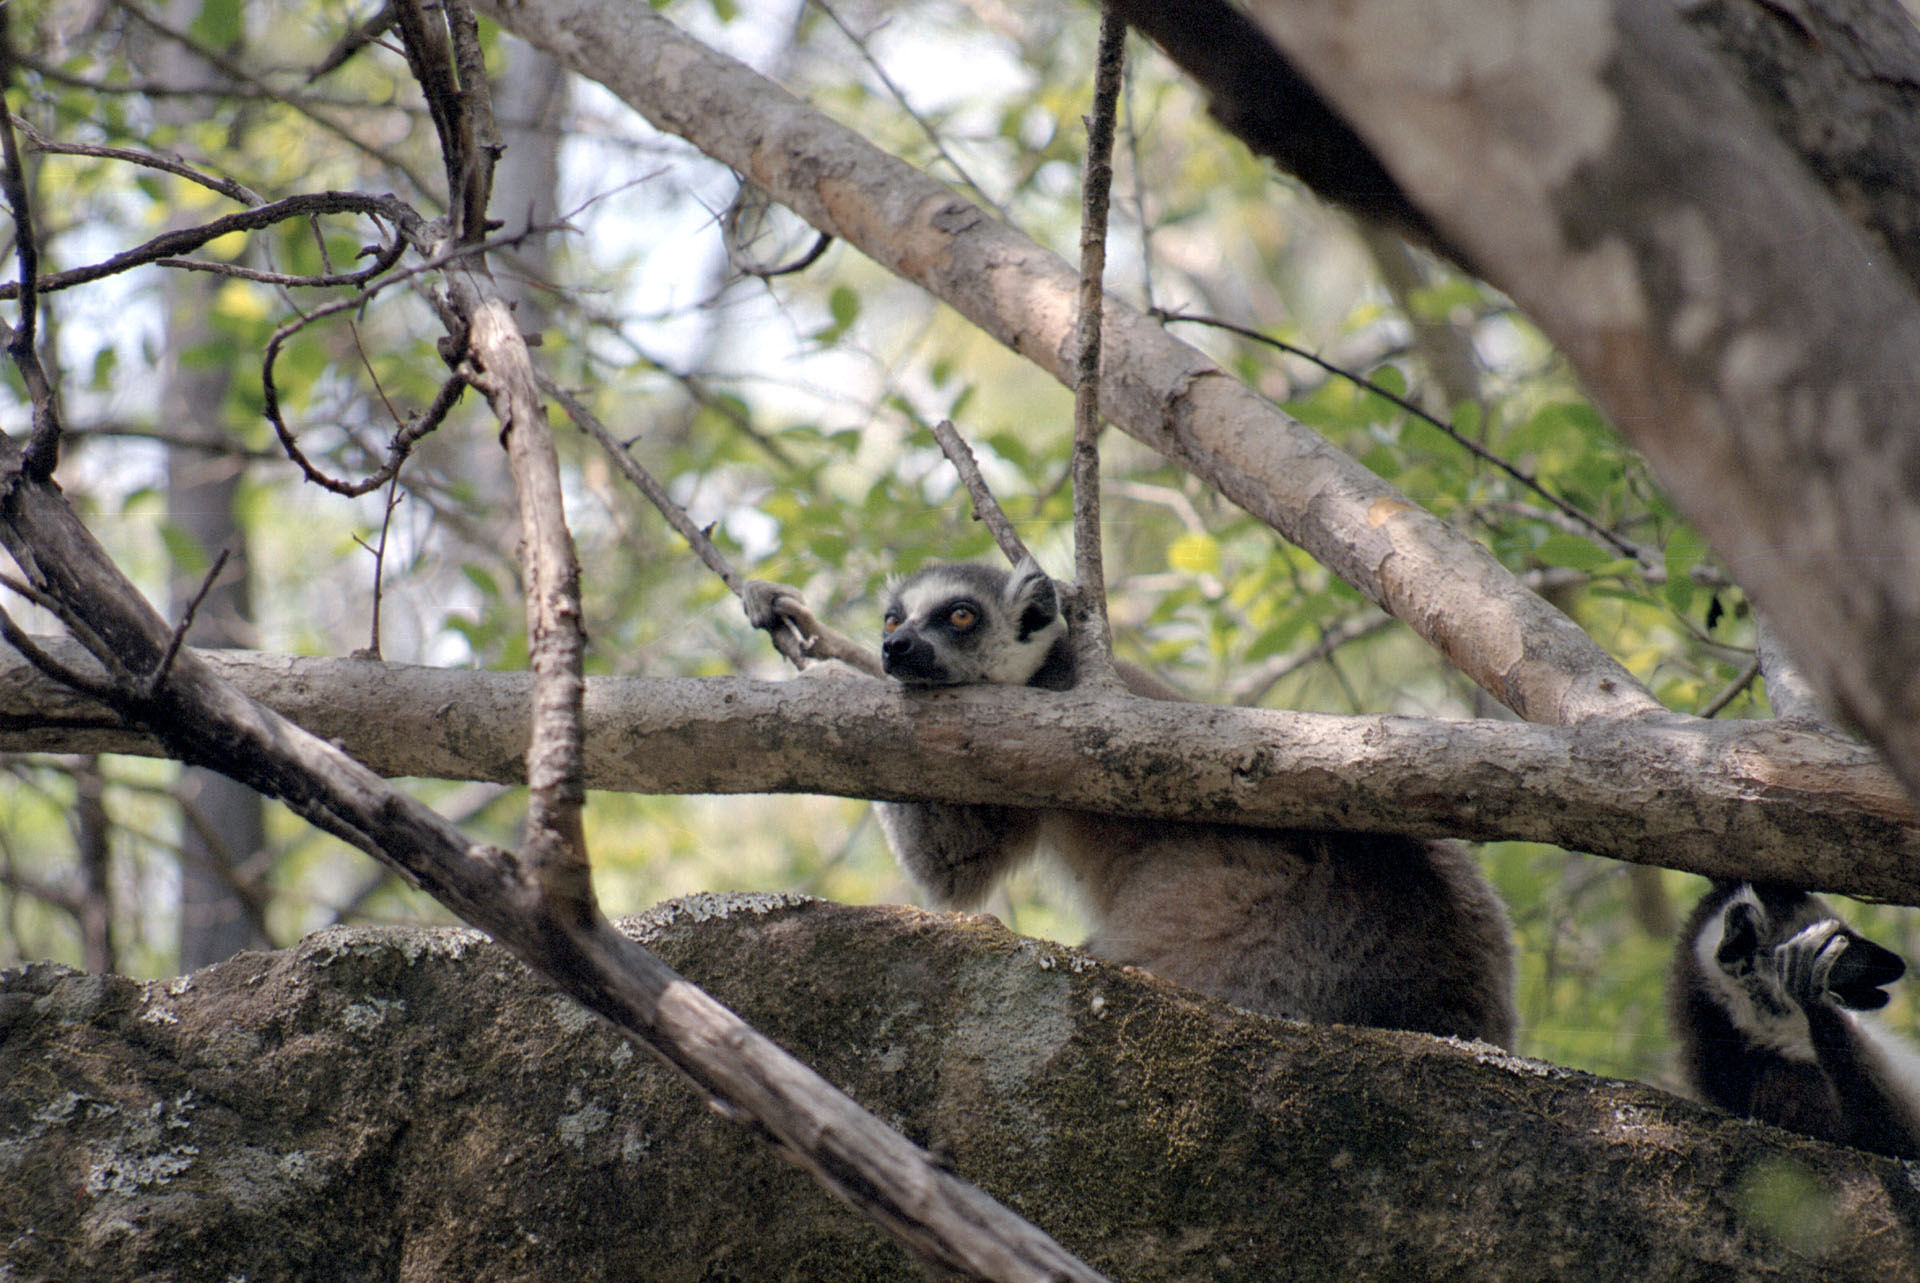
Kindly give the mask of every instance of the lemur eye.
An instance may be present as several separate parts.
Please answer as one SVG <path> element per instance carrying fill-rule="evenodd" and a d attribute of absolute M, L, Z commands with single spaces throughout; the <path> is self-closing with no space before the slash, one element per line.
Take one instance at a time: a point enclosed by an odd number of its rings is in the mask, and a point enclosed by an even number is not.
<path fill-rule="evenodd" d="M 948 622 L 954 629 L 965 630 L 972 628 L 977 622 L 978 618 L 977 612 L 971 607 L 963 605 L 954 607 L 949 613 Z"/>
<path fill-rule="evenodd" d="M 888 616 L 883 619 L 883 633 L 889 635 L 893 633 L 901 626 L 902 620 L 896 616 Z"/>

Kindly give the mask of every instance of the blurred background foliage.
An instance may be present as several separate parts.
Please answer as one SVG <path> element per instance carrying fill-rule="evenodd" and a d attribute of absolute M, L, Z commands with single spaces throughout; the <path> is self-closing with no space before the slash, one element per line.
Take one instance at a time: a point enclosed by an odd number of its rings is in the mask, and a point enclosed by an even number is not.
<path fill-rule="evenodd" d="M 797 260 L 815 241 L 789 214 L 741 199 L 737 179 L 591 86 L 574 84 L 550 118 L 523 122 L 509 144 L 554 162 L 554 191 L 498 185 L 492 209 L 514 231 L 548 201 L 553 209 L 506 256 L 547 370 L 578 391 L 748 574 L 794 583 L 844 632 L 873 635 L 885 577 L 930 559 L 991 555 L 925 425 L 950 415 L 971 440 L 998 495 L 1049 568 L 1070 567 L 1069 393 L 844 245 L 791 275 L 747 272 Z M 1172 320 L 1175 331 L 1536 583 L 1676 710 L 1764 717 L 1746 600 L 1575 386 L 1562 361 L 1500 295 L 1325 208 L 1213 127 L 1195 95 L 1136 41 L 1124 97 L 1108 287 L 1137 306 L 1248 328 L 1346 373 L 1203 320 Z M 386 491 L 350 501 L 308 484 L 280 454 L 262 414 L 260 354 L 270 334 L 331 295 L 227 279 L 203 294 L 201 339 L 174 345 L 154 266 L 49 297 L 46 330 L 76 434 L 60 479 L 126 570 L 160 602 L 170 574 L 203 572 L 209 553 L 181 535 L 163 483 L 169 449 L 246 458 L 238 520 L 251 548 L 253 646 L 335 656 L 369 645 L 378 550 L 381 654 L 390 661 L 515 669 L 526 661 L 504 472 L 485 405 L 471 395 Z M 394 192 L 436 213 L 434 136 L 392 41 L 378 41 L 313 77 L 373 4 L 180 0 L 150 9 L 98 0 L 13 5 L 14 111 L 45 139 L 174 155 L 270 199 L 328 188 Z M 1089 5 L 671 0 L 668 16 L 1073 258 L 1095 15 Z M 1197 698 L 1346 713 L 1503 716 L 1469 683 L 1316 563 L 1142 447 L 1110 433 L 1105 452 L 1107 559 L 1120 647 Z M 168 975 L 181 955 L 174 910 L 184 813 L 170 763 L 17 757 L 0 785 L 0 959 L 82 959 L 80 914 L 90 896 L 111 906 L 115 967 Z M 1610 1074 L 1666 1081 L 1661 989 L 1673 931 L 1699 880 L 1525 844 L 1492 844 L 1482 858 L 1512 909 L 1522 970 L 1522 1052 Z M 811 798 L 594 797 L 586 813 L 602 899 L 616 915 L 692 890 L 791 889 L 857 902 L 911 898 L 862 802 Z M 727 593 L 591 445 L 557 416 L 586 588 L 594 674 L 787 674 Z M 299 331 L 275 368 L 282 401 L 306 451 L 338 477 L 371 472 L 400 413 L 426 405 L 444 372 L 427 303 L 400 288 Z M 69 269 L 238 206 L 200 186 L 102 155 L 31 154 L 45 268 Z M 446 920 L 444 912 L 331 839 L 271 810 L 265 850 L 235 853 L 225 872 L 275 944 L 336 921 Z M 374 234 L 364 220 L 330 219 L 218 242 L 202 255 L 287 274 L 348 270 Z M 482 836 L 511 844 L 523 804 L 516 790 L 425 780 L 407 785 Z M 1062 889 L 1028 871 L 993 906 L 1017 930 L 1074 941 L 1082 930 Z M 195 368 L 231 375 L 209 422 L 169 418 L 163 389 Z M 1920 950 L 1912 913 L 1855 906 L 1857 925 L 1910 957 Z M 489 31 L 491 64 L 503 87 L 538 73 L 530 52 Z M 183 54 L 163 84 L 134 55 L 157 41 Z M 79 872 L 90 843 L 107 877 L 91 892 Z M 11 431 L 25 423 L 18 385 L 9 381 Z"/>

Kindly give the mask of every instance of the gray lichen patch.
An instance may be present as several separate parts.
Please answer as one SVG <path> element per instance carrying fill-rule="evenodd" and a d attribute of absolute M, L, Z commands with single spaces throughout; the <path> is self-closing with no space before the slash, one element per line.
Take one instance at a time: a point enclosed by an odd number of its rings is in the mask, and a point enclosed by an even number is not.
<path fill-rule="evenodd" d="M 665 901 L 638 914 L 621 920 L 617 925 L 631 938 L 644 942 L 656 936 L 658 932 L 676 924 L 723 921 L 736 915 L 761 916 L 787 909 L 804 906 L 813 901 L 813 897 L 791 892 L 734 892 L 714 893 L 702 892 Z"/>

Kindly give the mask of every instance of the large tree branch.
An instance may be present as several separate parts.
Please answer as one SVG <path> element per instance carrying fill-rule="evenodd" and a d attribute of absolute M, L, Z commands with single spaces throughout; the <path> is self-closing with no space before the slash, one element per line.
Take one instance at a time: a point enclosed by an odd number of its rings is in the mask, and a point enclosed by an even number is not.
<path fill-rule="evenodd" d="M 1139 815 L 1546 842 L 1621 859 L 1727 876 L 1780 879 L 1920 905 L 1920 829 L 1902 791 L 1869 748 L 1816 733 L 1760 722 L 1593 719 L 1569 729 L 1504 722 L 1337 716 L 1148 701 L 1109 695 L 988 690 L 918 696 L 882 682 L 593 678 L 587 684 L 584 777 L 591 787 L 658 793 L 792 792 L 1069 806 Z M 526 676 L 268 655 L 207 653 L 196 658 L 386 774 L 520 782 L 524 776 Z M 153 738 L 115 727 L 115 719 L 16 660 L 0 668 L 0 747 L 8 750 L 158 752 Z M 48 644 L 55 656 L 77 662 L 77 651 Z"/>
<path fill-rule="evenodd" d="M 1290 0 L 1256 0 L 1251 9 L 1275 43 L 1359 133 L 1413 201 L 1490 281 L 1508 291 L 1566 353 L 1610 417 L 1647 455 L 1668 488 L 1759 602 L 1814 680 L 1884 751 L 1909 788 L 1920 788 L 1920 462 L 1920 386 L 1912 378 L 1913 353 L 1920 350 L 1920 302 L 1697 40 L 1659 0 L 1580 5 L 1452 0 L 1413 13 L 1389 3 L 1317 6 Z M 1878 44 L 1876 75 L 1920 81 L 1920 48 L 1912 39 Z"/>
<path fill-rule="evenodd" d="M 1104 326 L 1101 409 L 1110 421 L 1197 475 L 1300 546 L 1433 643 L 1454 665 L 1528 720 L 1551 723 L 1653 710 L 1658 705 L 1633 678 L 1573 623 L 1519 583 L 1481 545 L 1442 522 L 1138 313 L 1109 298 Z M 618 0 L 528 0 L 481 5 L 508 29 L 616 93 L 655 124 L 729 165 L 824 232 L 838 237 L 955 308 L 991 336 L 1071 386 L 1077 275 L 1068 264 L 912 167 L 879 150 L 742 65 L 690 39 L 648 7 Z"/>

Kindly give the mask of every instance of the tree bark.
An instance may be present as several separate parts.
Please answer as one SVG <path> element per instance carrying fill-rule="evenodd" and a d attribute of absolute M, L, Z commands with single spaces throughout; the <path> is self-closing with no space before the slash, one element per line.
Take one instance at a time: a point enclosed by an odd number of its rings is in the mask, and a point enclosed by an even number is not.
<path fill-rule="evenodd" d="M 1240 1012 L 1140 973 L 1007 933 L 989 920 L 774 897 L 695 897 L 628 924 L 648 945 L 1114 1277 L 1135 1280 L 1817 1278 L 1920 1280 L 1920 1195 L 1897 1163 L 1733 1119 L 1638 1084 L 1604 1080 L 1448 1040 L 1359 1029 L 1321 1028 Z M 727 1126 L 660 1069 L 470 930 L 334 929 L 278 954 L 250 954 L 171 983 L 89 977 L 46 964 L 0 974 L 0 1253 L 22 1277 L 334 1279 L 751 1278 L 924 1279 L 919 1266 L 739 1128 Z M 1765 1195 L 1784 1178 L 1798 1183 L 1792 1218 Z"/>
<path fill-rule="evenodd" d="M 1091 693 L 983 689 L 918 695 L 879 680 L 589 679 L 584 780 L 591 787 L 653 793 L 807 792 L 878 798 L 1000 802 L 1266 825 L 1411 832 L 1419 835 L 1545 841 L 1580 851 L 1722 876 L 1777 879 L 1920 905 L 1920 828 L 1902 790 L 1869 748 L 1815 731 L 1765 722 L 1595 719 L 1567 729 L 1508 722 L 1339 716 L 1152 701 Z M 528 676 L 283 656 L 194 653 L 243 691 L 385 774 L 523 782 Z M 15 659 L 0 656 L 0 750 L 162 753 L 163 747 Z M 77 661 L 77 650 L 50 644 L 51 653 Z"/>

